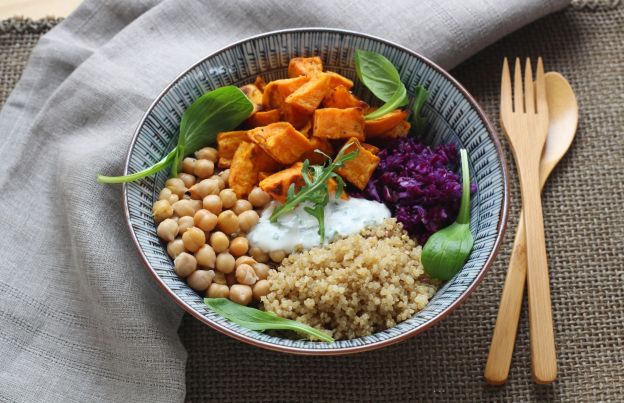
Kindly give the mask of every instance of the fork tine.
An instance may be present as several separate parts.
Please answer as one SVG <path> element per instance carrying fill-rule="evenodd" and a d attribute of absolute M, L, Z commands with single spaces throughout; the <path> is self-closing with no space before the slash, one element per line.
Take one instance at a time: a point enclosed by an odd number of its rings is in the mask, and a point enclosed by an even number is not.
<path fill-rule="evenodd" d="M 524 102 L 522 78 L 522 72 L 520 60 L 518 57 L 515 61 L 514 74 L 514 113 L 524 113 Z"/>
<path fill-rule="evenodd" d="M 512 96 L 511 81 L 509 67 L 507 58 L 504 58 L 502 75 L 501 82 L 501 98 L 500 103 L 501 115 L 509 114 L 512 113 Z"/>
<path fill-rule="evenodd" d="M 533 81 L 531 63 L 530 58 L 526 58 L 525 71 L 524 85 L 525 97 L 524 96 L 526 111 L 528 113 L 535 113 L 534 85 Z"/>
<path fill-rule="evenodd" d="M 546 93 L 544 71 L 543 65 L 543 61 L 541 57 L 539 57 L 537 63 L 536 78 L 535 87 L 537 107 L 536 109 L 538 113 L 543 114 L 548 114 L 548 106 Z"/>

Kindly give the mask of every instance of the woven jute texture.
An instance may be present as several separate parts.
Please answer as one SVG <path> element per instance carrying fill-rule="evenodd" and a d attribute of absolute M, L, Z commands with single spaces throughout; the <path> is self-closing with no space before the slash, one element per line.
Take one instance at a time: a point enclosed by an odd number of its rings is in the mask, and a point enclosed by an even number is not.
<path fill-rule="evenodd" d="M 624 46 L 624 7 L 617 1 L 583 1 L 562 12 L 543 19 L 500 41 L 452 71 L 496 122 L 501 62 L 504 56 L 544 56 L 547 70 L 557 70 L 568 78 L 577 94 L 580 107 L 579 129 L 571 150 L 554 172 L 545 189 L 543 199 L 558 353 L 559 377 L 555 384 L 546 386 L 534 385 L 531 380 L 526 304 L 523 311 L 509 381 L 503 387 L 486 386 L 482 376 L 516 224 L 519 205 L 519 191 L 511 155 L 504 139 L 511 175 L 511 217 L 504 245 L 494 267 L 475 293 L 457 310 L 440 324 L 408 341 L 379 351 L 344 357 L 300 357 L 271 352 L 248 346 L 217 333 L 187 315 L 179 333 L 189 353 L 187 372 L 187 401 L 329 401 L 624 401 L 624 230 Z M 33 45 L 54 21 L 33 22 L 11 20 L 0 23 L 0 105 L 14 85 Z"/>

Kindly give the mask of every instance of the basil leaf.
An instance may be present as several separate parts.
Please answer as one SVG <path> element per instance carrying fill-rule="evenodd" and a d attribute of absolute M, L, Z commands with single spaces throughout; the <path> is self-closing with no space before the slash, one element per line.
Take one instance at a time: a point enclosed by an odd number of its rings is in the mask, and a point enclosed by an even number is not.
<path fill-rule="evenodd" d="M 365 116 L 365 120 L 370 120 L 378 118 L 394 110 L 403 105 L 404 105 L 404 101 L 407 102 L 407 94 L 406 90 L 404 86 L 397 89 L 397 91 L 393 97 L 386 102 L 383 106 L 376 110 L 366 115 Z"/>
<path fill-rule="evenodd" d="M 417 86 L 415 90 L 415 94 L 414 101 L 412 108 L 411 126 L 411 130 L 414 135 L 420 135 L 423 133 L 427 123 L 427 118 L 422 115 L 422 109 L 428 98 L 429 94 L 425 88 L 421 86 Z"/>
<path fill-rule="evenodd" d="M 279 317 L 273 313 L 267 312 L 241 305 L 224 298 L 205 298 L 204 303 L 215 312 L 234 323 L 247 329 L 260 331 L 269 330 L 291 330 L 311 336 L 326 342 L 332 342 L 335 340 L 325 332 L 314 328 L 305 324 Z"/>
<path fill-rule="evenodd" d="M 114 177 L 99 175 L 97 180 L 102 183 L 121 183 L 134 181 L 153 174 L 173 164 L 171 176 L 176 176 L 184 156 L 206 146 L 214 144 L 218 132 L 232 130 L 243 122 L 253 111 L 253 105 L 240 89 L 234 86 L 225 86 L 204 94 L 191 104 L 184 113 L 181 120 L 177 146 L 164 158 L 149 168 L 130 175 Z"/>
<path fill-rule="evenodd" d="M 470 231 L 470 188 L 469 169 L 466 149 L 460 149 L 462 173 L 462 194 L 460 208 L 456 221 L 451 225 L 440 230 L 431 235 L 423 247 L 421 255 L 421 261 L 425 270 L 430 276 L 443 280 L 450 280 L 463 266 L 469 257 L 473 247 L 474 239 Z"/>
<path fill-rule="evenodd" d="M 225 86 L 204 94 L 194 102 L 183 114 L 180 125 L 180 134 L 178 140 L 178 153 L 173 168 L 173 172 L 178 169 L 184 156 L 214 143 L 219 132 L 231 130 L 237 126 L 250 115 L 253 110 L 253 105 L 241 90 L 234 86 Z M 177 177 L 177 172 L 172 174 Z"/>
<path fill-rule="evenodd" d="M 386 57 L 378 53 L 358 49 L 355 53 L 355 64 L 357 76 L 360 80 L 376 97 L 385 102 L 389 102 L 392 99 L 396 98 L 397 91 L 405 88 L 395 67 Z M 408 101 L 407 97 L 400 99 L 397 105 L 398 107 L 406 105 Z"/>

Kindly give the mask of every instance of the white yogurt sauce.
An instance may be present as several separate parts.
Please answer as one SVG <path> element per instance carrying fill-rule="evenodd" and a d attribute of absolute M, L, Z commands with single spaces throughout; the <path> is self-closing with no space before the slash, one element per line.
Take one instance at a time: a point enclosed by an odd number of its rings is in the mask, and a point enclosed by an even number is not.
<path fill-rule="evenodd" d="M 289 253 L 293 251 L 296 246 L 301 245 L 305 250 L 320 245 L 320 237 L 318 233 L 318 221 L 304 210 L 305 204 L 300 205 L 293 211 L 281 217 L 274 223 L 270 223 L 270 217 L 277 203 L 272 201 L 264 210 L 257 225 L 246 236 L 252 246 L 258 247 L 266 252 L 281 250 Z M 346 236 L 358 232 L 367 226 L 378 224 L 390 216 L 390 212 L 384 204 L 364 199 L 350 198 L 346 200 L 331 200 L 325 208 L 325 245 L 337 236 Z"/>

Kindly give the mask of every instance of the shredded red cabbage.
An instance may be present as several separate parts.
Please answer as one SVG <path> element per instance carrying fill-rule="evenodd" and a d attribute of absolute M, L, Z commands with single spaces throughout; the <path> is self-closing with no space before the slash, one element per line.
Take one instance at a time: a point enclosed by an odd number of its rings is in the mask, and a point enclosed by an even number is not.
<path fill-rule="evenodd" d="M 411 138 L 403 138 L 392 142 L 378 154 L 380 162 L 364 191 L 358 196 L 385 203 L 391 211 L 393 216 L 404 225 L 405 229 L 423 245 L 431 234 L 451 224 L 458 214 L 461 196 L 461 177 L 456 173 L 459 162 L 459 154 L 454 144 L 441 145 L 431 148 Z M 476 184 L 471 186 L 471 192 L 476 191 Z"/>

